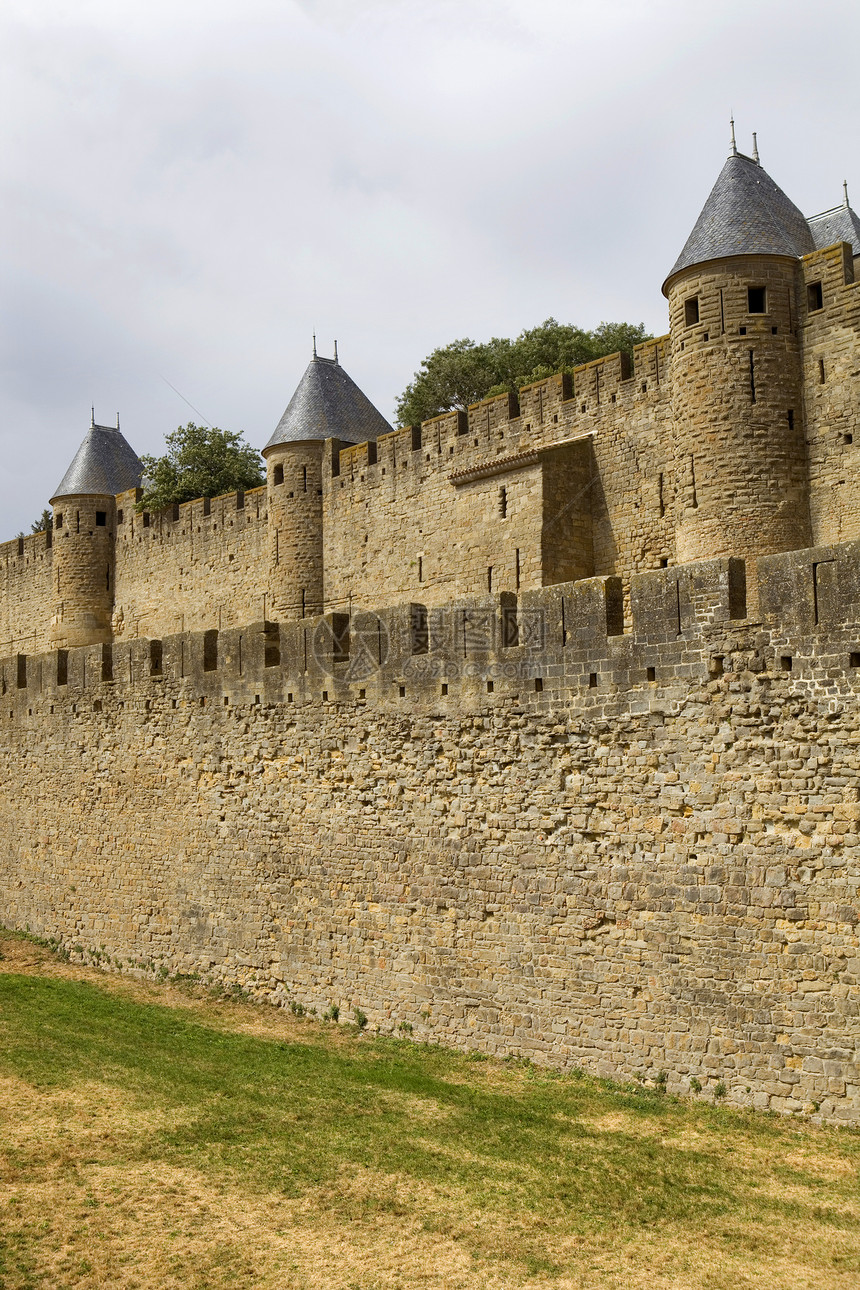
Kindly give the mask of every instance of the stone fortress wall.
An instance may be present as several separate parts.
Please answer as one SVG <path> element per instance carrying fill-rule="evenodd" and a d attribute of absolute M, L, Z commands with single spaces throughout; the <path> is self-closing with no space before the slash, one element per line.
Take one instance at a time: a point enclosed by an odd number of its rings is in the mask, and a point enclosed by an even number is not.
<path fill-rule="evenodd" d="M 596 577 L 521 594 L 466 599 L 435 610 L 418 604 L 299 623 L 266 623 L 4 659 L 0 667 L 3 919 L 119 966 L 199 973 L 277 1002 L 361 1010 L 382 1030 L 411 1025 L 413 1036 L 625 1077 L 668 1075 L 671 1089 L 725 1082 L 733 1102 L 860 1122 L 860 733 L 860 543 L 768 557 L 759 566 L 761 617 L 748 619 L 744 563 L 725 558 L 633 576 L 631 630 L 624 631 L 620 580 Z"/>
<path fill-rule="evenodd" d="M 84 444 L 54 498 L 54 531 L 0 545 L 0 786 L 7 828 L 0 853 L 0 917 L 121 965 L 198 972 L 278 1001 L 362 1009 L 378 1026 L 617 1075 L 668 1076 L 671 1088 L 726 1083 L 733 1101 L 860 1121 L 860 720 L 859 292 L 853 243 L 838 239 L 814 252 L 810 225 L 752 160 L 733 153 L 666 286 L 671 331 L 660 339 L 427 423 L 392 431 L 339 369 L 312 364 L 265 451 L 266 487 L 146 514 L 127 482 L 106 494 Z M 743 241 L 755 220 L 737 220 L 737 248 L 723 237 L 739 192 L 756 215 L 759 189 L 782 216 L 761 254 Z M 356 412 L 346 438 L 314 428 L 323 387 Z M 847 201 L 817 227 L 860 235 Z M 110 430 L 92 426 L 102 454 L 133 451 Z M 717 249 L 702 253 L 702 227 Z"/>

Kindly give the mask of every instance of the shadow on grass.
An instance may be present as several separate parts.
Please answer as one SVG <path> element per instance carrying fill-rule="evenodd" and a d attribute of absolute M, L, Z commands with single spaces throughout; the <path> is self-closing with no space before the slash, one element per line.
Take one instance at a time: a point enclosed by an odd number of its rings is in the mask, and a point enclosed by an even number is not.
<path fill-rule="evenodd" d="M 17 1076 L 37 1088 L 70 1088 L 82 1080 L 112 1085 L 141 1108 L 183 1109 L 176 1127 L 147 1130 L 115 1139 L 110 1149 L 133 1161 L 165 1161 L 237 1181 L 246 1189 L 296 1195 L 315 1185 L 332 1189 L 332 1206 L 357 1204 L 337 1191 L 338 1178 L 361 1167 L 429 1188 L 474 1210 L 539 1216 L 567 1234 L 684 1223 L 692 1235 L 698 1225 L 720 1216 L 766 1221 L 777 1217 L 849 1227 L 855 1221 L 821 1200 L 819 1179 L 794 1168 L 791 1183 L 807 1189 L 809 1199 L 787 1201 L 760 1185 L 762 1165 L 792 1136 L 793 1127 L 771 1117 L 682 1103 L 662 1095 L 594 1080 L 476 1062 L 461 1054 L 396 1039 L 358 1039 L 333 1046 L 322 1027 L 308 1024 L 308 1042 L 290 1044 L 223 1031 L 166 1006 L 133 1002 L 84 982 L 8 975 L 0 976 L 0 1073 Z M 858 1136 L 820 1133 L 831 1151 L 858 1158 Z M 26 1170 L 29 1150 L 44 1163 L 47 1144 L 18 1152 L 14 1164 Z M 360 1203 L 398 1209 L 397 1190 Z M 429 1208 L 424 1227 L 448 1222 Z M 523 1259 L 540 1259 L 539 1252 L 523 1248 Z"/>

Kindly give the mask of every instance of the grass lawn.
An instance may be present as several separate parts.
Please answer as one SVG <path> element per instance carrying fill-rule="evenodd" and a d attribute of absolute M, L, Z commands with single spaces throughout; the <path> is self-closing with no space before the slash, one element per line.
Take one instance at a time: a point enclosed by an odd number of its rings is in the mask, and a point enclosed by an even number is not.
<path fill-rule="evenodd" d="M 144 983 L 65 963 L 25 938 L 2 934 L 0 970 L 0 1288 L 107 1287 L 118 1290 L 372 1290 L 518 1287 L 739 1290 L 746 1287 L 830 1290 L 860 1287 L 860 1135 L 666 1096 L 516 1063 L 498 1063 L 211 996 L 198 988 Z"/>

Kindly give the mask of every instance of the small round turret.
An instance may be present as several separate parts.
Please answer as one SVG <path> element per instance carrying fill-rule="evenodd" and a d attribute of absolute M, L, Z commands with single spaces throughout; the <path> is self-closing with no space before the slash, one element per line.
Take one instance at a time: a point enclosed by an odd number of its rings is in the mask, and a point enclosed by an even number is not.
<path fill-rule="evenodd" d="M 267 464 L 268 519 L 270 548 L 269 602 L 276 617 L 292 619 L 321 614 L 324 608 L 323 523 L 323 475 L 326 439 L 353 445 L 371 440 L 393 429 L 340 366 L 338 360 L 318 357 L 315 347 L 313 357 L 277 427 L 263 451 Z"/>
<path fill-rule="evenodd" d="M 140 486 L 141 463 L 118 429 L 93 424 L 52 499 L 54 521 L 51 638 L 54 647 L 65 648 L 103 643 L 111 640 L 111 618 L 114 601 L 114 565 L 116 522 L 116 493 Z"/>
<path fill-rule="evenodd" d="M 264 450 L 267 468 L 268 521 L 270 546 L 270 601 L 274 616 L 290 619 L 321 614 L 323 610 L 323 537 L 322 466 L 324 443 L 319 440 L 274 444 Z"/>

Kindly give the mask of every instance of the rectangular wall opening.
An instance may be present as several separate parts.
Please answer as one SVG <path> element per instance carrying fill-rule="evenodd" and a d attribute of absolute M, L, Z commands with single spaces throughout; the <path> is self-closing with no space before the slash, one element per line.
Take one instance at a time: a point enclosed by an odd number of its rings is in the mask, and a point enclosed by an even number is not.
<path fill-rule="evenodd" d="M 329 617 L 329 621 L 331 633 L 332 653 L 332 662 L 347 662 L 350 657 L 350 615 L 345 613 L 332 613 Z"/>
<path fill-rule="evenodd" d="M 275 622 L 265 622 L 263 630 L 264 644 L 264 666 L 268 668 L 273 667 L 279 667 L 281 663 L 281 657 L 279 625 Z"/>
<path fill-rule="evenodd" d="M 101 648 L 101 678 L 102 682 L 112 682 L 114 678 L 113 671 L 113 646 L 109 643 L 104 643 Z"/>
<path fill-rule="evenodd" d="M 687 327 L 695 325 L 699 323 L 699 298 L 696 296 L 687 299 L 685 302 L 685 324 Z"/>
<path fill-rule="evenodd" d="M 419 603 L 411 603 L 410 608 L 410 649 L 412 655 L 420 655 L 427 654 L 429 650 L 429 627 L 427 607 Z"/>
<path fill-rule="evenodd" d="M 158 676 L 162 674 L 163 660 L 163 648 L 161 639 L 154 639 L 149 641 L 149 672 L 150 676 Z"/>
<path fill-rule="evenodd" d="M 16 657 L 16 685 L 18 689 L 25 689 L 27 685 L 27 656 L 19 653 Z"/>
<path fill-rule="evenodd" d="M 808 284 L 807 289 L 807 298 L 808 308 L 810 312 L 814 312 L 823 308 L 823 293 L 821 281 Z"/>
<path fill-rule="evenodd" d="M 218 664 L 218 636 L 219 634 L 217 629 L 211 629 L 204 632 L 203 651 L 203 668 L 204 672 L 209 672 L 217 670 Z"/>
<path fill-rule="evenodd" d="M 519 645 L 519 631 L 517 598 L 509 593 L 503 593 L 501 597 L 501 642 L 502 648 L 512 648 Z"/>
<path fill-rule="evenodd" d="M 748 287 L 748 312 L 751 314 L 764 314 L 766 311 L 766 287 Z"/>
<path fill-rule="evenodd" d="M 64 686 L 68 684 L 68 651 L 60 649 L 56 653 L 56 682 L 58 686 Z"/>

